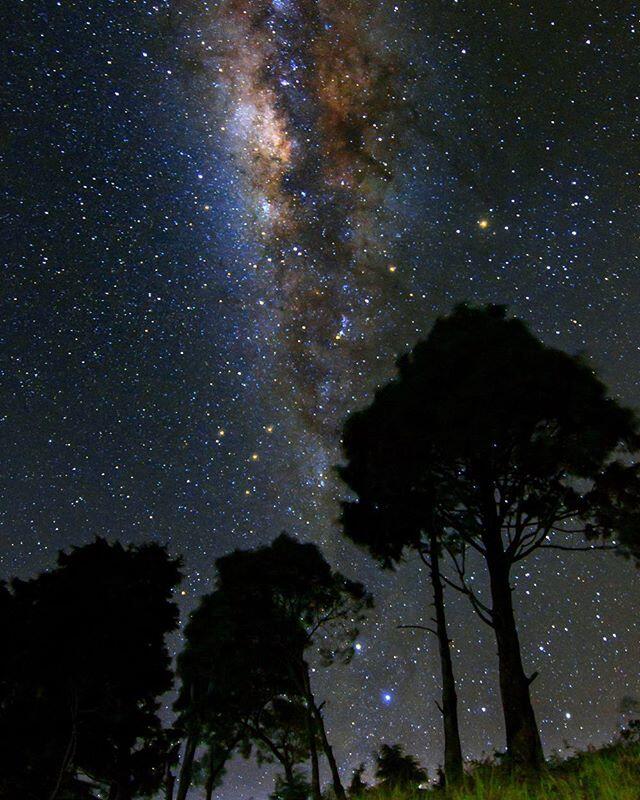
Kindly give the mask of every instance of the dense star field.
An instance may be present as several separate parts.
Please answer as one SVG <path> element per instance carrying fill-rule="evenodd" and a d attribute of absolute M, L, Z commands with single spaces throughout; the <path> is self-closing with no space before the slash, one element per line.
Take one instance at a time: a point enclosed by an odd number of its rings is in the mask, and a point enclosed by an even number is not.
<path fill-rule="evenodd" d="M 2 248 L 0 430 L 0 563 L 3 577 L 29 575 L 53 565 L 56 550 L 103 535 L 137 542 L 151 537 L 185 556 L 184 612 L 212 585 L 212 559 L 233 548 L 266 543 L 282 530 L 318 543 L 336 567 L 368 584 L 377 607 L 361 634 L 354 663 L 325 674 L 328 725 L 345 776 L 382 741 L 401 742 L 432 768 L 441 756 L 436 643 L 396 625 L 428 619 L 428 592 L 413 561 L 396 575 L 384 573 L 341 537 L 335 521 L 340 490 L 331 468 L 339 459 L 340 426 L 347 412 L 363 404 L 392 373 L 394 358 L 427 333 L 436 318 L 461 300 L 505 303 L 548 343 L 574 353 L 584 349 L 617 398 L 640 407 L 639 14 L 633 3 L 418 0 L 189 0 L 92 3 L 43 1 L 16 3 L 7 15 L 0 144 L 4 244 Z M 639 692 L 638 580 L 632 566 L 610 554 L 551 554 L 529 559 L 515 576 L 527 670 L 540 670 L 533 695 L 546 749 L 585 745 L 608 738 L 617 728 L 621 698 Z M 461 698 L 463 746 L 474 757 L 503 746 L 493 641 L 462 597 L 448 598 Z M 240 764 L 225 781 L 222 797 L 264 797 L 271 787 L 255 764 Z"/>

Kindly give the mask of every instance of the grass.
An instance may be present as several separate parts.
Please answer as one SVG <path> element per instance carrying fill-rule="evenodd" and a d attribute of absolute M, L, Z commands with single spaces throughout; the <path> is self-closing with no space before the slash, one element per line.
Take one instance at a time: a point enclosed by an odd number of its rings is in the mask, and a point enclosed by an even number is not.
<path fill-rule="evenodd" d="M 640 742 L 619 742 L 596 750 L 592 750 L 580 753 L 564 761 L 551 762 L 540 776 L 533 778 L 515 774 L 504 767 L 493 764 L 478 764 L 470 769 L 461 788 L 444 792 L 438 790 L 409 792 L 400 790 L 390 791 L 378 788 L 366 792 L 367 800 L 435 800 L 439 797 L 443 800 L 640 800 Z"/>
<path fill-rule="evenodd" d="M 537 779 L 519 778 L 501 768 L 479 767 L 467 777 L 465 785 L 461 790 L 446 794 L 452 800 L 640 800 L 640 745 L 618 745 L 592 752 L 581 753 L 564 762 L 552 765 Z"/>

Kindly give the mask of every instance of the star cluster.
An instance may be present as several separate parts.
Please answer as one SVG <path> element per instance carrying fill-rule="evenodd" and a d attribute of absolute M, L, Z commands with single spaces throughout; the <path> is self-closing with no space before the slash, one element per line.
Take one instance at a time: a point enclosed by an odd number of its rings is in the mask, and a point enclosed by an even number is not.
<path fill-rule="evenodd" d="M 441 0 L 192 0 L 97 3 L 18 3 L 6 28 L 7 52 L 0 136 L 4 241 L 0 306 L 1 562 L 3 575 L 27 575 L 52 565 L 56 549 L 103 535 L 163 541 L 185 556 L 184 612 L 211 586 L 213 558 L 234 547 L 264 543 L 283 529 L 318 542 L 337 567 L 367 582 L 378 603 L 349 667 L 316 679 L 327 692 L 327 719 L 345 775 L 383 741 L 400 741 L 432 767 L 441 759 L 437 661 L 431 640 L 396 625 L 428 620 L 429 601 L 419 564 L 411 562 L 387 575 L 342 540 L 334 524 L 339 490 L 330 468 L 339 457 L 340 421 L 393 373 L 393 357 L 427 333 L 435 318 L 460 300 L 506 303 L 547 342 L 573 352 L 584 350 L 618 398 L 640 406 L 640 281 L 638 24 L 633 4 Z M 609 737 L 617 727 L 619 700 L 638 691 L 637 581 L 632 566 L 604 554 L 540 555 L 514 576 L 526 665 L 541 672 L 533 694 L 546 748 L 581 746 Z M 502 746 L 493 642 L 460 597 L 449 599 L 462 709 L 463 746 L 473 757 Z M 272 780 L 254 765 L 241 763 L 230 773 L 221 794 L 265 797 Z"/>

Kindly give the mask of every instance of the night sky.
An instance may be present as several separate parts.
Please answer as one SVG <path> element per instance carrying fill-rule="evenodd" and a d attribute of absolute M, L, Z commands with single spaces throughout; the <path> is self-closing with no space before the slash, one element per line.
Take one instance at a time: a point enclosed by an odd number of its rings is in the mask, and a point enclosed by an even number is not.
<path fill-rule="evenodd" d="M 266 543 L 283 529 L 320 544 L 331 562 L 372 589 L 378 606 L 361 634 L 354 663 L 316 679 L 345 778 L 382 741 L 401 742 L 431 768 L 442 758 L 435 642 L 395 625 L 427 620 L 429 595 L 415 561 L 389 575 L 342 539 L 335 524 L 339 491 L 330 469 L 338 461 L 340 422 L 393 373 L 394 357 L 427 334 L 435 318 L 462 300 L 505 303 L 548 343 L 572 352 L 585 351 L 619 399 L 640 407 L 640 46 L 638 4 L 629 2 L 408 0 L 196 0 L 113 2 L 30 1 L 5 9 L 0 125 L 2 260 L 0 299 L 0 568 L 3 576 L 28 575 L 53 565 L 57 549 L 103 536 L 166 542 L 185 557 L 184 613 L 212 586 L 212 560 L 230 549 Z M 532 692 L 546 750 L 601 741 L 615 733 L 622 696 L 640 694 L 638 582 L 632 565 L 605 553 L 568 555 L 545 554 L 521 564 L 514 578 L 527 671 L 541 670 Z M 475 757 L 503 746 L 493 639 L 461 597 L 449 597 L 465 754 Z M 265 797 L 273 784 L 255 764 L 230 769 L 221 797 Z"/>

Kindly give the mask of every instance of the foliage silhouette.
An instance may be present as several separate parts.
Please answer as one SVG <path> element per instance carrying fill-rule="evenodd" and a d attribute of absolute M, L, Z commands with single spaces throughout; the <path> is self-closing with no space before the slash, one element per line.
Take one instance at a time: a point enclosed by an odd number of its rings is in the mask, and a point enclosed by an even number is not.
<path fill-rule="evenodd" d="M 179 560 L 169 558 L 165 548 L 155 544 L 126 547 L 97 538 L 93 543 L 58 555 L 58 567 L 29 581 L 13 580 L 10 593 L 2 591 L 1 606 L 10 608 L 11 622 L 2 679 L 0 778 L 3 796 L 28 798 L 89 797 L 105 790 L 115 800 L 153 794 L 161 784 L 170 741 L 158 718 L 159 699 L 173 684 L 165 636 L 177 627 L 178 613 L 172 594 L 180 579 Z"/>
<path fill-rule="evenodd" d="M 421 783 L 428 780 L 428 772 L 420 766 L 418 760 L 413 756 L 404 753 L 402 745 L 398 744 L 390 745 L 383 743 L 375 757 L 376 765 L 375 776 L 379 782 L 392 789 L 405 789 L 416 788 Z"/>
<path fill-rule="evenodd" d="M 354 770 L 348 789 L 348 794 L 351 799 L 362 794 L 367 788 L 367 784 L 362 777 L 366 769 L 364 761 Z"/>

